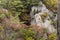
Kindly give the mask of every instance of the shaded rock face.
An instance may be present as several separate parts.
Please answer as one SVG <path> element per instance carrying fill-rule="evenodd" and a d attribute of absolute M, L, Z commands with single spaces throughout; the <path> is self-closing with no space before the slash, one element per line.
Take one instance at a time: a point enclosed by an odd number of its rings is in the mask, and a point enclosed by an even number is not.
<path fill-rule="evenodd" d="M 29 25 L 30 25 L 31 18 L 29 14 L 25 13 L 26 14 L 21 14 L 19 17 L 20 21 L 24 22 L 24 24 Z"/>
<path fill-rule="evenodd" d="M 48 29 L 48 31 L 50 33 L 56 32 L 56 30 L 53 25 L 51 25 L 51 20 L 50 17 L 53 17 L 53 15 L 54 13 L 52 11 L 48 10 L 44 4 L 42 4 L 42 6 L 37 6 L 38 7 L 34 6 L 32 7 L 32 10 L 30 14 L 32 20 L 31 20 L 31 24 L 37 24 L 38 26 Z M 55 21 L 58 19 L 55 19 Z M 37 11 L 38 11 L 38 12 Z M 56 17 L 55 18 L 56 18 Z"/>

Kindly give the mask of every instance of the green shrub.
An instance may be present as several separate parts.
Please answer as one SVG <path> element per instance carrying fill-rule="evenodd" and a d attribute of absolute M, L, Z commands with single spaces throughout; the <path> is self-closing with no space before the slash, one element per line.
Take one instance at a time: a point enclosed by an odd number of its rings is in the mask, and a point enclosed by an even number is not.
<path fill-rule="evenodd" d="M 27 37 L 26 40 L 35 40 L 31 37 Z"/>
<path fill-rule="evenodd" d="M 0 18 L 4 18 L 5 15 L 1 13 L 0 14 Z"/>
<path fill-rule="evenodd" d="M 47 39 L 43 37 L 41 38 L 39 39 L 41 40 L 45 40 Z"/>
<path fill-rule="evenodd" d="M 36 32 L 35 32 L 30 29 L 23 29 L 21 32 L 22 35 L 24 39 L 29 40 L 27 39 L 31 40 L 34 40 L 34 38 L 36 34 Z"/>

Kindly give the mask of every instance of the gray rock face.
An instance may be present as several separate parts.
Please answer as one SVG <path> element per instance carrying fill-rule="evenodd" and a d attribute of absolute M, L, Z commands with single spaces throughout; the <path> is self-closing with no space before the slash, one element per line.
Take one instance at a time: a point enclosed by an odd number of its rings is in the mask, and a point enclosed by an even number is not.
<path fill-rule="evenodd" d="M 43 3 L 42 6 L 34 6 L 32 7 L 32 10 L 30 14 L 32 20 L 31 20 L 31 24 L 37 24 L 39 26 L 43 27 L 44 28 L 48 29 L 48 32 L 53 33 L 53 32 L 56 32 L 56 30 L 53 25 L 51 25 L 51 20 L 50 17 L 52 17 L 54 13 L 46 8 L 46 6 Z M 47 16 L 44 18 L 44 23 L 42 18 L 41 15 L 46 15 L 47 14 Z M 57 17 L 56 16 L 54 20 L 57 20 Z M 38 12 L 36 12 L 37 10 Z M 36 12 L 36 13 L 35 12 Z"/>

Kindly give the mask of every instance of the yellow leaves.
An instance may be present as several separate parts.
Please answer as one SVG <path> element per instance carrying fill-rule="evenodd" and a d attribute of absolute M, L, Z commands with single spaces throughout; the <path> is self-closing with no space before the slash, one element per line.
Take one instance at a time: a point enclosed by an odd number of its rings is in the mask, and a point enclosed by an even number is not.
<path fill-rule="evenodd" d="M 58 0 L 54 0 L 54 4 L 55 6 L 53 7 L 58 7 Z"/>
<path fill-rule="evenodd" d="M 42 14 L 40 15 L 45 17 L 49 15 L 48 14 L 46 11 L 44 14 Z"/>
<path fill-rule="evenodd" d="M 40 15 L 43 21 L 48 15 L 47 11 L 46 13 L 44 13 Z"/>
<path fill-rule="evenodd" d="M 55 5 L 53 6 L 58 5 L 58 0 L 46 0 L 45 3 L 50 6 L 51 5 Z"/>
<path fill-rule="evenodd" d="M 55 33 L 53 33 L 49 35 L 49 39 L 52 40 L 56 40 L 57 34 Z"/>
<path fill-rule="evenodd" d="M 44 2 L 48 8 L 49 8 L 54 11 L 55 10 L 57 9 L 58 5 L 58 0 L 45 0 Z"/>

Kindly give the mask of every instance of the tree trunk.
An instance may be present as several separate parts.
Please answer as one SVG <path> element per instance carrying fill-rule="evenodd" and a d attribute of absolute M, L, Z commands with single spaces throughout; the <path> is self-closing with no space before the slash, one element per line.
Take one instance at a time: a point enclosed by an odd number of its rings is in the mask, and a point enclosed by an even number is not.
<path fill-rule="evenodd" d="M 57 23 L 57 40 L 60 40 L 60 0 L 57 1 L 59 1 L 58 4 L 59 5 L 58 8 L 57 13 L 58 15 L 57 20 L 58 18 Z"/>

